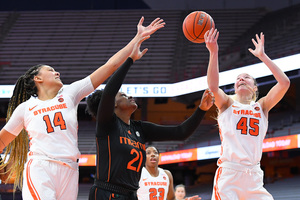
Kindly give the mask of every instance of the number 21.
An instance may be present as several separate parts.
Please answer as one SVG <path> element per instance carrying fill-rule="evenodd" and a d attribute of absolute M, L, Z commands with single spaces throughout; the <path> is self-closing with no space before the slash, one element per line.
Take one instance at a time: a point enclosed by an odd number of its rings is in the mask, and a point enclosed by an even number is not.
<path fill-rule="evenodd" d="M 136 149 L 132 149 L 130 153 L 131 154 L 135 154 L 135 156 L 132 160 L 128 162 L 127 166 L 127 170 L 128 169 L 138 172 L 140 171 L 141 163 L 142 165 L 143 156 L 141 151 L 138 152 Z M 138 160 L 139 162 L 138 167 L 132 166 L 133 163 L 137 162 Z"/>

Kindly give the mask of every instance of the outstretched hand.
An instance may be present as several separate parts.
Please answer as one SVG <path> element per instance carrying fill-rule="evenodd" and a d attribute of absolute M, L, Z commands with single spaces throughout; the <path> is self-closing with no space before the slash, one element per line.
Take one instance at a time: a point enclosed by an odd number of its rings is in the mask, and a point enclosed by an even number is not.
<path fill-rule="evenodd" d="M 144 17 L 141 17 L 141 18 L 137 26 L 138 35 L 141 35 L 141 37 L 149 36 L 151 35 L 158 30 L 164 27 L 165 23 L 166 24 L 163 19 L 157 18 L 150 23 L 151 24 L 146 27 L 144 25 L 143 27 Z"/>
<path fill-rule="evenodd" d="M 255 47 L 255 50 L 254 50 L 251 48 L 248 49 L 253 55 L 259 58 L 260 58 L 265 54 L 264 47 L 264 35 L 261 31 L 260 36 L 260 38 L 257 33 L 256 36 L 256 40 L 258 41 L 255 41 L 252 37 L 252 41 Z"/>
<path fill-rule="evenodd" d="M 219 50 L 217 41 L 219 36 L 219 32 L 217 31 L 218 30 L 213 28 L 211 29 L 204 34 L 204 38 L 206 45 L 207 49 L 211 52 L 218 52 L 218 50 Z"/>
<path fill-rule="evenodd" d="M 185 200 L 201 200 L 202 198 L 197 195 L 194 196 L 185 198 Z"/>
<path fill-rule="evenodd" d="M 148 48 L 146 48 L 142 51 L 140 51 L 140 49 L 142 42 L 150 38 L 150 36 L 146 36 L 142 38 L 135 44 L 131 54 L 129 57 L 131 57 L 133 61 L 139 60 L 148 50 Z"/>
<path fill-rule="evenodd" d="M 212 92 L 211 91 L 207 89 L 203 94 L 202 97 L 199 107 L 201 110 L 205 111 L 209 110 L 214 103 L 215 99 Z"/>

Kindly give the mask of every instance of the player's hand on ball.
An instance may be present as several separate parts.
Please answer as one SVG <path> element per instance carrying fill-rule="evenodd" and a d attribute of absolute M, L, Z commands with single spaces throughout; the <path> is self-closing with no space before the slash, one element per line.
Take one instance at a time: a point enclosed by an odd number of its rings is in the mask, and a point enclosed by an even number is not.
<path fill-rule="evenodd" d="M 211 29 L 205 33 L 204 38 L 206 45 L 207 49 L 211 52 L 217 52 L 219 50 L 217 41 L 219 36 L 219 33 L 217 29 L 213 29 L 213 28 Z"/>

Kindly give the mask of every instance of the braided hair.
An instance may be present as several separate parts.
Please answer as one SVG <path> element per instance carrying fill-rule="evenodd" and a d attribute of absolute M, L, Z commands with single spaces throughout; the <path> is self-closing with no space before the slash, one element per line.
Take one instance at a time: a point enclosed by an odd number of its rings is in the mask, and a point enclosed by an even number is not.
<path fill-rule="evenodd" d="M 26 163 L 29 146 L 29 141 L 28 134 L 24 128 L 20 133 L 6 148 L 4 160 L 5 160 L 9 153 L 10 155 L 7 163 L 3 163 L 5 162 L 0 163 L 0 169 L 4 169 L 10 162 L 13 165 L 8 169 L 7 173 L 9 173 L 8 180 L 13 177 L 15 178 L 14 189 L 18 188 L 22 190 L 22 177 L 24 168 L 24 164 Z M 37 97 L 37 88 L 34 81 L 34 77 L 38 74 L 43 65 L 44 64 L 39 64 L 30 68 L 24 75 L 20 76 L 15 85 L 14 91 L 9 103 L 7 112 L 7 116 L 6 121 L 10 121 L 9 120 L 17 106 L 29 99 L 32 95 L 33 96 Z"/>

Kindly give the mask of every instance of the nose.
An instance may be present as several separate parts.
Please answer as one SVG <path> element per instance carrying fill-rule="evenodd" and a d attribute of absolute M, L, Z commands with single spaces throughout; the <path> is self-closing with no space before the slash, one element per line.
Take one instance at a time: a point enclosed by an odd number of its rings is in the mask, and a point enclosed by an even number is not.
<path fill-rule="evenodd" d="M 56 71 L 55 74 L 55 75 L 60 76 L 60 73 Z"/>

